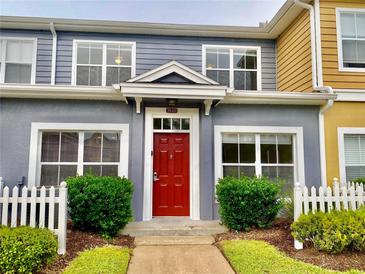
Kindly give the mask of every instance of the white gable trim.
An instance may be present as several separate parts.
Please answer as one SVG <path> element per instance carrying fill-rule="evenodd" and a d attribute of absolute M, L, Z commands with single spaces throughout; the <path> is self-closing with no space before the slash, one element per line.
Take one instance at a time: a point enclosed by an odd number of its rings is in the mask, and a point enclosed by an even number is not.
<path fill-rule="evenodd" d="M 149 83 L 166 76 L 172 73 L 175 73 L 197 84 L 212 85 L 220 85 L 220 84 L 209 78 L 199 73 L 180 63 L 176 61 L 172 61 L 165 64 L 147 72 L 131 79 L 126 82 L 132 83 L 136 83 L 140 82 Z"/>

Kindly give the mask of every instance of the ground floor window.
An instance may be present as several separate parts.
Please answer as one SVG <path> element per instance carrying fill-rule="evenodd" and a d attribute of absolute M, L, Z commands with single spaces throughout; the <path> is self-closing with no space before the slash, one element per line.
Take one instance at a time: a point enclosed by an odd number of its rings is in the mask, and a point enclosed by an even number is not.
<path fill-rule="evenodd" d="M 363 128 L 364 133 L 356 133 L 357 129 L 351 133 L 348 129 L 347 133 L 344 132 L 342 136 L 340 136 L 343 142 L 343 146 L 340 146 L 340 150 L 343 150 L 343 156 L 340 155 L 341 169 L 342 167 L 343 171 L 342 177 L 348 182 L 360 178 L 365 178 L 365 128 Z"/>
<path fill-rule="evenodd" d="M 234 177 L 259 175 L 266 176 L 274 180 L 281 179 L 288 183 L 293 183 L 294 177 L 293 146 L 292 135 L 286 134 L 251 134 L 229 133 L 222 133 L 222 162 L 223 176 L 234 176 Z"/>
<path fill-rule="evenodd" d="M 296 158 L 297 148 L 296 150 L 297 135 L 303 133 L 296 128 L 292 129 L 288 128 L 283 129 L 272 127 L 253 127 L 215 126 L 215 157 L 216 179 L 228 176 L 238 177 L 245 176 L 265 176 L 275 181 L 282 181 L 284 185 L 291 188 L 296 180 L 300 179 L 297 171 L 299 168 L 296 162 Z M 304 162 L 300 166 L 302 180 L 304 176 Z M 258 132 L 261 128 L 262 132 Z M 302 142 L 302 136 L 300 138 Z"/>
<path fill-rule="evenodd" d="M 101 125 L 99 129 L 91 124 L 81 124 L 78 128 L 72 129 L 72 125 L 64 124 L 60 125 L 60 129 L 57 129 L 57 123 L 43 126 L 42 123 L 34 134 L 36 134 L 38 139 L 37 152 L 37 162 L 35 180 L 37 185 L 56 186 L 65 179 L 70 176 L 90 174 L 101 176 L 126 176 L 128 153 L 128 132 L 112 125 L 110 126 Z M 36 128 L 38 123 L 34 123 Z M 113 126 L 117 129 L 112 130 Z"/>

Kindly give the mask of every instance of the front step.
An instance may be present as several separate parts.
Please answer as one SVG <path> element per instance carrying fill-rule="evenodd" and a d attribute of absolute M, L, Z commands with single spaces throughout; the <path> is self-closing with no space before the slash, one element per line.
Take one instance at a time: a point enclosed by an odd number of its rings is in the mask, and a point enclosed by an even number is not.
<path fill-rule="evenodd" d="M 157 217 L 159 218 L 154 218 L 150 221 L 136 222 L 129 223 L 121 233 L 136 237 L 143 236 L 208 236 L 216 234 L 225 232 L 226 230 L 225 226 L 220 225 L 219 221 L 200 221 L 190 220 L 190 218 L 182 217 Z"/>
<path fill-rule="evenodd" d="M 139 237 L 136 237 L 134 242 L 136 246 L 165 246 L 170 245 L 174 246 L 181 245 L 210 245 L 214 243 L 214 239 L 213 236 L 143 236 Z"/>

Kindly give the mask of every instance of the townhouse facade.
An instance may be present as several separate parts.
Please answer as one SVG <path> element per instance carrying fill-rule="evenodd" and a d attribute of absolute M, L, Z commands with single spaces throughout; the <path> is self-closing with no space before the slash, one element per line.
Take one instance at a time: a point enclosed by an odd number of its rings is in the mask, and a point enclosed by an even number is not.
<path fill-rule="evenodd" d="M 326 111 L 338 96 L 330 90 L 315 90 L 313 84 L 310 20 L 306 7 L 288 0 L 270 22 L 259 27 L 240 27 L 177 25 L 21 17 L 1 17 L 0 131 L 0 175 L 7 185 L 47 186 L 56 185 L 69 176 L 86 174 L 127 176 L 133 181 L 135 188 L 133 203 L 135 220 L 148 220 L 156 216 L 188 216 L 192 219 L 218 219 L 215 187 L 218 179 L 224 176 L 248 176 L 259 175 L 282 180 L 287 190 L 291 189 L 296 181 L 308 186 L 319 186 L 323 180 L 323 167 L 328 149 L 323 147 L 321 131 L 331 110 Z M 297 37 L 308 39 L 308 46 Z M 303 33 L 299 33 L 299 24 L 303 24 Z"/>

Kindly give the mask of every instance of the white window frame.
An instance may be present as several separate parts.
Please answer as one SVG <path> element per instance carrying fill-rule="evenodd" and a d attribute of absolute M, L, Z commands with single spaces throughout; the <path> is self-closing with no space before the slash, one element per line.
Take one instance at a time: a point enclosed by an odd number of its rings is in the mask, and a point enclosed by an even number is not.
<path fill-rule="evenodd" d="M 342 185 L 346 183 L 346 170 L 345 151 L 344 136 L 347 134 L 361 134 L 365 135 L 365 127 L 340 127 L 337 129 L 338 139 L 338 144 L 339 162 L 340 182 Z"/>
<path fill-rule="evenodd" d="M 336 8 L 336 18 L 337 38 L 338 58 L 338 67 L 339 71 L 344 72 L 365 72 L 365 68 L 350 68 L 344 67 L 343 62 L 343 54 L 342 41 L 341 20 L 341 13 L 347 13 L 345 12 L 352 13 L 365 13 L 365 9 L 359 8 L 356 9 L 352 8 Z M 355 40 L 364 40 L 365 42 L 365 38 L 359 38 Z"/>
<path fill-rule="evenodd" d="M 282 166 L 290 166 L 294 165 L 294 182 L 293 187 L 296 182 L 300 182 L 301 186 L 305 186 L 305 173 L 304 154 L 303 131 L 303 127 L 279 127 L 257 126 L 222 126 L 218 125 L 214 127 L 214 144 L 215 152 L 214 150 L 215 160 L 215 184 L 217 184 L 218 180 L 223 177 L 222 148 L 222 134 L 225 133 L 248 134 L 256 134 L 256 154 L 257 156 L 255 164 L 255 169 L 256 175 L 261 175 L 261 166 L 280 166 L 280 164 L 262 164 L 260 157 L 261 153 L 257 150 L 260 149 L 260 143 L 258 137 L 257 139 L 258 134 L 289 134 L 293 136 L 293 164 Z"/>
<path fill-rule="evenodd" d="M 118 163 L 118 176 L 123 176 L 128 177 L 129 141 L 129 124 L 109 124 L 87 123 L 32 123 L 31 127 L 30 150 L 29 157 L 28 180 L 28 187 L 39 186 L 40 184 L 41 149 L 42 143 L 42 132 L 47 131 L 62 131 L 79 132 L 79 139 L 78 154 L 83 156 L 83 136 L 82 131 L 114 132 L 120 132 L 120 160 Z M 78 161 L 77 173 L 82 176 L 83 172 L 83 164 L 105 164 L 103 163 L 96 163 L 82 162 Z"/>
<path fill-rule="evenodd" d="M 1 70 L 0 75 L 0 83 L 3 84 L 22 84 L 27 85 L 25 84 L 30 84 L 34 85 L 35 84 L 36 76 L 36 70 L 37 48 L 37 38 L 29 37 L 16 37 L 0 36 L 0 43 L 2 43 L 2 50 L 0 53 Z M 6 62 L 6 53 L 7 41 L 10 41 L 8 40 L 19 41 L 32 41 L 33 43 L 33 50 L 31 68 L 31 76 L 30 83 L 5 83 L 5 73 L 6 63 L 12 63 L 10 62 Z M 16 62 L 16 64 L 20 64 L 22 63 Z M 23 63 L 26 64 L 30 64 L 28 63 Z"/>
<path fill-rule="evenodd" d="M 234 71 L 236 70 L 247 71 L 244 69 L 234 69 L 234 57 L 233 52 L 235 49 L 240 50 L 256 50 L 257 54 L 257 91 L 261 91 L 262 89 L 262 73 L 261 50 L 261 46 L 247 46 L 225 45 L 217 45 L 203 44 L 202 47 L 202 73 L 205 77 L 207 72 L 206 65 L 206 52 L 208 48 L 210 48 L 229 49 L 230 55 L 229 81 L 229 87 L 233 89 L 234 89 Z M 247 70 L 250 71 L 252 70 Z"/>
<path fill-rule="evenodd" d="M 107 65 L 107 44 L 116 44 L 127 45 L 131 46 L 131 78 L 134 78 L 136 74 L 136 42 L 126 41 L 116 41 L 94 40 L 86 40 L 74 39 L 73 42 L 72 65 L 72 78 L 71 82 L 73 86 L 76 86 L 77 72 L 77 47 L 78 43 L 97 43 L 102 44 L 103 49 L 102 52 L 102 65 L 98 65 L 102 67 L 102 82 L 101 86 L 104 87 L 106 86 L 106 73 L 107 67 L 115 67 L 111 65 Z M 123 67 L 121 66 L 114 66 L 117 67 Z M 94 87 L 100 87 L 99 85 Z"/>

